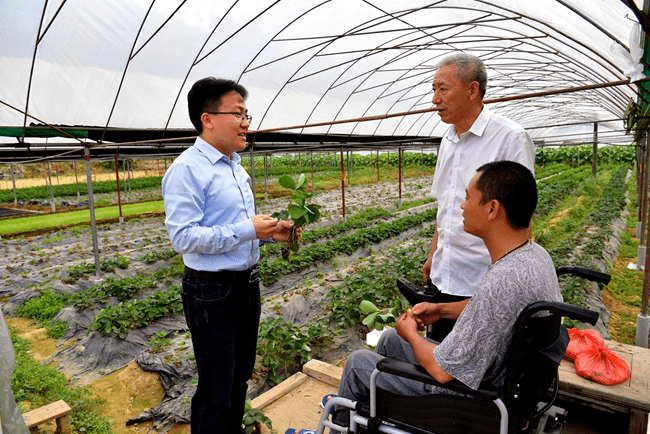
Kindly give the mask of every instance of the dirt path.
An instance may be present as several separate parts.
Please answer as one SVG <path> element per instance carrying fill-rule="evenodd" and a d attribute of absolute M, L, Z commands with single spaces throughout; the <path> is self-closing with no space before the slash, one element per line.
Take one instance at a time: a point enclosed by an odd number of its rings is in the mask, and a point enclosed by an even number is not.
<path fill-rule="evenodd" d="M 137 416 L 142 412 L 159 404 L 164 394 L 164 390 L 157 374 L 143 371 L 134 360 L 127 366 L 88 384 L 88 388 L 94 396 L 101 398 L 107 402 L 96 409 L 98 413 L 112 422 L 115 434 L 145 433 L 152 427 L 151 421 L 126 427 L 126 421 Z M 56 350 L 56 340 L 47 337 L 45 328 L 39 327 L 33 320 L 26 318 L 6 318 L 7 324 L 16 329 L 18 336 L 30 341 L 32 349 L 31 353 L 35 360 L 40 362 L 51 356 Z M 189 424 L 179 424 L 168 432 L 172 434 L 190 434 Z M 49 433 L 55 431 L 55 423 L 43 428 Z"/>

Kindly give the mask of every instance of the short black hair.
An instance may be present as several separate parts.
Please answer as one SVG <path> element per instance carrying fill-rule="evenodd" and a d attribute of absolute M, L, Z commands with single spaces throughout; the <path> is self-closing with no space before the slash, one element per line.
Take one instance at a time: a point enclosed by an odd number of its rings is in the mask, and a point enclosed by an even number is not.
<path fill-rule="evenodd" d="M 530 170 L 521 164 L 513 161 L 501 160 L 485 164 L 478 168 L 479 177 L 476 182 L 476 187 L 482 194 L 481 204 L 495 199 L 503 206 L 509 223 L 513 228 L 520 229 L 529 227 L 531 219 L 537 204 L 537 187 L 535 179 Z"/>
<path fill-rule="evenodd" d="M 206 77 L 195 82 L 187 95 L 188 105 L 189 117 L 197 132 L 201 135 L 203 127 L 201 119 L 202 114 L 209 111 L 218 111 L 224 95 L 233 90 L 239 93 L 243 99 L 247 98 L 248 94 L 247 90 L 241 85 L 234 81 L 226 79 L 220 79 L 213 77 Z"/>

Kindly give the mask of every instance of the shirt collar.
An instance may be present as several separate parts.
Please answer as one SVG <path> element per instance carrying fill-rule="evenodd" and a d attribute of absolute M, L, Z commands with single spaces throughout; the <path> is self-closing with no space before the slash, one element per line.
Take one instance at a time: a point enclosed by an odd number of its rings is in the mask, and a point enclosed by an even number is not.
<path fill-rule="evenodd" d="M 222 153 L 199 136 L 196 140 L 194 145 L 200 152 L 204 154 L 213 165 L 222 159 L 230 164 L 233 163 L 240 163 L 241 157 L 235 152 L 231 153 L 231 158 Z"/>
<path fill-rule="evenodd" d="M 470 133 L 480 137 L 483 134 L 491 116 L 492 115 L 488 108 L 484 105 L 476 120 L 474 122 L 470 128 L 465 134 Z M 454 124 L 448 129 L 447 139 L 453 142 L 457 142 L 459 139 Z"/>

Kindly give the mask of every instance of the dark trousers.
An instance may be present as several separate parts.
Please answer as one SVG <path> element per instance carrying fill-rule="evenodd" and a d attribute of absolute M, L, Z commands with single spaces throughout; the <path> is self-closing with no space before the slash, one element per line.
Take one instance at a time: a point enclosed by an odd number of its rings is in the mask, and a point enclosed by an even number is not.
<path fill-rule="evenodd" d="M 198 386 L 191 403 L 191 434 L 241 434 L 247 385 L 254 368 L 261 307 L 259 283 L 256 272 L 221 272 L 215 273 L 199 272 L 187 268 L 182 280 L 182 299 L 187 324 L 190 330 L 198 372 Z"/>

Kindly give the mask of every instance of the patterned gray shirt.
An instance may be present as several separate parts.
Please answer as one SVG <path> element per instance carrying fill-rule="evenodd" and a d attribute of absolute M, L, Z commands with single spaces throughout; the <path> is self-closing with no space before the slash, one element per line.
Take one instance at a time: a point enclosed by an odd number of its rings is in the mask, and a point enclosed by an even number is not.
<path fill-rule="evenodd" d="M 434 351 L 434 356 L 439 366 L 447 373 L 476 391 L 482 380 L 489 381 L 497 387 L 503 386 L 505 375 L 504 363 L 507 351 L 512 339 L 512 328 L 520 312 L 529 304 L 538 301 L 563 301 L 552 260 L 544 248 L 531 241 L 528 245 L 505 256 L 490 266 L 477 291 L 459 317 L 452 331 Z M 432 393 L 450 393 L 443 389 L 435 388 Z"/>

